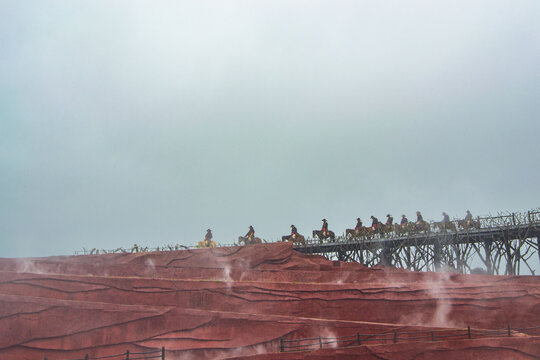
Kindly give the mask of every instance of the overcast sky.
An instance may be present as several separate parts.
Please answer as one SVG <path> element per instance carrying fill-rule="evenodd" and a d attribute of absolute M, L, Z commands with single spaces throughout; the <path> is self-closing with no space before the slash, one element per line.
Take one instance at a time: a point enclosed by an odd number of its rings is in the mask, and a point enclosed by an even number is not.
<path fill-rule="evenodd" d="M 525 210 L 540 207 L 540 1 L 267 1 L 1 1 L 0 8 L 0 257 L 70 254 L 83 248 L 114 248 L 134 245 L 195 244 L 210 227 L 217 242 L 231 243 L 253 224 L 259 237 L 270 240 L 289 233 L 292 223 L 305 235 L 320 227 L 323 216 L 337 234 L 354 225 L 357 216 L 366 222 L 372 214 L 382 219 L 388 214 L 413 216 L 419 209 L 427 219 L 440 220 L 442 211 L 461 218 L 469 208 L 474 215 Z"/>

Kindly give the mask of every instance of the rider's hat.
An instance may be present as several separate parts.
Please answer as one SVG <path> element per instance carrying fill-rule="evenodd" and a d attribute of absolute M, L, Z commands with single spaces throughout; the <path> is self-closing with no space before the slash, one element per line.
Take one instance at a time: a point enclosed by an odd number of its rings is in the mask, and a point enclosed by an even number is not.
<path fill-rule="evenodd" d="M 385 216 L 389 217 L 392 215 L 388 214 Z"/>
<path fill-rule="evenodd" d="M 404 214 L 402 214 L 402 217 L 406 217 L 406 215 Z"/>
<path fill-rule="evenodd" d="M 358 220 L 362 220 L 359 218 L 355 219 Z"/>
<path fill-rule="evenodd" d="M 327 221 L 327 220 L 323 218 L 321 221 Z"/>
<path fill-rule="evenodd" d="M 211 229 L 207 229 L 207 231 L 211 231 Z"/>
<path fill-rule="evenodd" d="M 294 227 L 294 223 L 293 225 L 290 226 L 293 227 Z"/>

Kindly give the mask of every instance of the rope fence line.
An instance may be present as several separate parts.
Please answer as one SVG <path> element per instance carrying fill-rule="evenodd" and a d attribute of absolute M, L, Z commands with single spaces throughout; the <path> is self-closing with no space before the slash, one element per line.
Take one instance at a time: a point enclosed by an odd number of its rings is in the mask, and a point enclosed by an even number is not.
<path fill-rule="evenodd" d="M 375 334 L 363 334 L 359 333 L 338 337 L 318 337 L 295 339 L 289 339 L 280 338 L 280 352 L 307 351 L 319 349 L 323 349 L 325 345 L 336 344 L 330 348 L 359 346 L 369 344 L 384 344 L 415 340 L 421 341 L 427 339 L 431 341 L 454 339 L 468 339 L 486 337 L 501 336 L 512 337 L 512 331 L 517 332 L 535 330 L 540 332 L 540 326 L 524 328 L 511 328 L 509 324 L 506 328 L 489 330 L 473 329 L 469 326 L 465 329 L 422 330 L 416 331 L 394 331 Z M 402 336 L 404 335 L 419 335 L 417 336 Z M 339 344 L 345 343 L 344 346 Z M 308 342 L 304 344 L 301 342 Z"/>
<path fill-rule="evenodd" d="M 92 357 L 88 355 L 90 354 L 85 354 L 85 358 L 67 359 L 61 359 L 64 360 L 97 360 L 104 359 L 121 358 L 119 360 L 135 360 L 154 359 L 158 359 L 165 360 L 165 346 L 160 349 L 153 350 L 142 352 L 131 352 L 127 349 L 126 352 L 120 354 L 110 355 L 99 357 Z M 44 356 L 44 360 L 53 360 L 52 358 L 50 359 L 46 356 Z"/>

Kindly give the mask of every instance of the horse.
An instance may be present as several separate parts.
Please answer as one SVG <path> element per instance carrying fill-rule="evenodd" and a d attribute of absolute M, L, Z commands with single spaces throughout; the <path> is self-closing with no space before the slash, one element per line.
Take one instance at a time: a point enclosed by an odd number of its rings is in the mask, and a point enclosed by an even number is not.
<path fill-rule="evenodd" d="M 243 243 L 244 245 L 261 244 L 262 242 L 261 238 L 255 237 L 250 241 L 248 237 L 244 237 L 240 236 L 238 238 L 238 243 L 241 244 Z"/>
<path fill-rule="evenodd" d="M 403 224 L 403 225 L 395 223 L 393 226 L 394 227 L 394 231 L 397 235 L 401 235 L 414 231 L 414 224 L 410 223 Z"/>
<path fill-rule="evenodd" d="M 296 235 L 288 235 L 282 236 L 282 242 L 287 241 L 291 242 L 294 244 L 305 244 L 305 237 L 302 235 L 297 233 Z"/>
<path fill-rule="evenodd" d="M 476 229 L 480 229 L 480 223 L 479 221 L 469 220 L 457 220 L 458 226 L 458 227 L 466 230 L 467 229 L 475 228 Z"/>
<path fill-rule="evenodd" d="M 354 238 L 358 238 L 363 235 L 364 235 L 366 227 L 362 227 L 361 229 L 355 228 L 357 229 L 346 229 L 345 233 L 346 238 L 350 236 Z"/>
<path fill-rule="evenodd" d="M 435 222 L 434 225 L 437 228 L 441 231 L 444 231 L 449 230 L 455 232 L 456 232 L 456 225 L 452 222 Z"/>
<path fill-rule="evenodd" d="M 421 231 L 430 232 L 431 228 L 429 223 L 425 221 L 422 221 L 414 223 L 414 228 L 413 226 L 414 231 L 421 232 Z"/>
<path fill-rule="evenodd" d="M 199 241 L 196 247 L 199 248 L 212 248 L 216 247 L 216 242 L 212 241 L 209 242 L 205 240 L 201 241 Z"/>
<path fill-rule="evenodd" d="M 324 235 L 322 230 L 313 230 L 313 238 L 318 237 L 321 244 L 322 242 L 322 241 L 329 238 L 333 241 L 335 239 L 335 235 L 333 231 L 328 231 L 327 235 Z"/>

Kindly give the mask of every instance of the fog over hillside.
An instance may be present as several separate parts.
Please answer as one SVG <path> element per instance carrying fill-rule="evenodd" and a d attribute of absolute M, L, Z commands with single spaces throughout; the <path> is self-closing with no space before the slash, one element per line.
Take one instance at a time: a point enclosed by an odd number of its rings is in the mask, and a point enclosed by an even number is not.
<path fill-rule="evenodd" d="M 230 243 L 254 225 L 257 236 L 270 240 L 288 233 L 292 223 L 305 235 L 320 227 L 323 217 L 337 234 L 354 225 L 357 216 L 366 222 L 372 214 L 381 219 L 388 213 L 412 217 L 420 209 L 427 219 L 440 220 L 444 210 L 452 217 L 463 217 L 468 208 L 477 216 L 502 211 L 526 211 L 539 206 L 540 58 L 539 1 L 361 1 L 113 1 L 4 1 L 0 5 L 0 257 L 39 256 L 70 253 L 83 248 L 114 248 L 134 245 L 195 244 L 210 227 L 217 242 Z"/>

